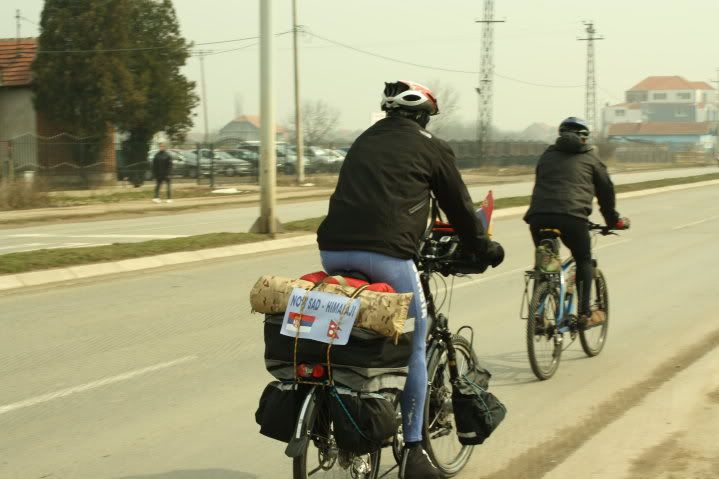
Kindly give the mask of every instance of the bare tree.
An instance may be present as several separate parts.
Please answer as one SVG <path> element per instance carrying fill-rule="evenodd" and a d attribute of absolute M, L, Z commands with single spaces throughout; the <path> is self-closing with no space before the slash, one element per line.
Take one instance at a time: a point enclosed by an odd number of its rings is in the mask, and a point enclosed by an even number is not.
<path fill-rule="evenodd" d="M 340 114 L 338 110 L 330 106 L 324 100 L 306 100 L 302 106 L 302 122 L 304 145 L 318 145 L 328 142 L 338 122 Z M 287 130 L 290 137 L 294 137 L 294 113 L 289 118 Z"/>
<path fill-rule="evenodd" d="M 431 118 L 428 129 L 438 134 L 447 130 L 454 122 L 457 111 L 459 107 L 459 95 L 455 88 L 449 84 L 443 83 L 438 79 L 435 79 L 428 84 L 437 99 L 439 110 L 439 114 Z"/>

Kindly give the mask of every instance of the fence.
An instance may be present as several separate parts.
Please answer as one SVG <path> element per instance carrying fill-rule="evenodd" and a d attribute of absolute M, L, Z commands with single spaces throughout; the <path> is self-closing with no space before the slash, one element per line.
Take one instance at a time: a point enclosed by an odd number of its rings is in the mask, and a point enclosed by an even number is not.
<path fill-rule="evenodd" d="M 115 159 L 111 144 L 92 138 L 80 138 L 65 133 L 50 137 L 28 134 L 0 142 L 0 176 L 5 179 L 34 176 L 44 178 L 50 186 L 94 187 L 114 181 Z"/>
<path fill-rule="evenodd" d="M 152 158 L 158 150 L 152 149 L 145 155 L 144 146 L 134 153 L 126 142 L 104 142 L 95 138 L 80 138 L 65 134 L 52 137 L 27 135 L 0 142 L 0 178 L 37 177 L 50 188 L 89 188 L 124 181 L 137 187 L 152 179 Z M 259 142 L 244 142 L 238 139 L 226 138 L 220 141 L 206 144 L 193 143 L 173 144 L 167 149 L 173 159 L 173 176 L 184 181 L 215 187 L 240 184 L 257 183 L 259 168 Z M 626 163 L 687 164 L 707 164 L 715 162 L 713 152 L 691 145 L 604 142 L 597 145 L 601 159 Z M 523 166 L 533 166 L 548 145 L 542 141 L 491 141 L 487 146 L 487 157 L 480 158 L 478 142 L 472 141 L 455 141 L 449 142 L 456 155 L 459 168 Z M 305 150 L 305 169 L 310 182 L 321 176 L 329 181 L 338 173 L 344 159 L 344 151 L 308 145 Z M 276 156 L 278 183 L 291 183 L 295 178 L 297 159 L 293 150 L 286 144 L 278 142 Z"/>

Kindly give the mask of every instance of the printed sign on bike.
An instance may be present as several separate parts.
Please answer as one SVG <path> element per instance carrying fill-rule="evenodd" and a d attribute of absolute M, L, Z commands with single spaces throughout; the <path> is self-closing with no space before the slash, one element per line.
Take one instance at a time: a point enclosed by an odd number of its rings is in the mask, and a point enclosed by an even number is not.
<path fill-rule="evenodd" d="M 344 296 L 325 292 L 310 291 L 300 288 L 294 288 L 286 308 L 281 334 L 288 336 L 314 340 L 337 345 L 343 345 L 347 344 L 354 323 L 359 313 L 360 299 L 351 299 Z"/>

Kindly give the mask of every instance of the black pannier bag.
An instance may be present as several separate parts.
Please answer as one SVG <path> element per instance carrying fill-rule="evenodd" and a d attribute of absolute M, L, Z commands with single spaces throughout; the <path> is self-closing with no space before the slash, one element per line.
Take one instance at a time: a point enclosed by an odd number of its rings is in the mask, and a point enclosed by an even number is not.
<path fill-rule="evenodd" d="M 474 360 L 469 371 L 453 381 L 452 403 L 459 442 L 464 445 L 474 445 L 483 443 L 503 420 L 506 414 L 506 407 L 491 393 L 487 390 L 491 374 L 487 370 L 479 367 Z"/>
<path fill-rule="evenodd" d="M 260 428 L 260 433 L 271 438 L 285 442 L 289 442 L 295 429 L 301 408 L 309 390 L 307 386 L 288 382 L 273 381 L 267 385 L 261 396 L 255 416 L 256 421 Z"/>
<path fill-rule="evenodd" d="M 381 448 L 388 438 L 394 435 L 399 424 L 399 419 L 396 413 L 395 394 L 388 391 L 373 393 L 359 393 L 343 388 L 333 388 L 330 393 L 330 414 L 334 427 L 334 433 L 338 449 L 358 455 L 370 453 Z"/>

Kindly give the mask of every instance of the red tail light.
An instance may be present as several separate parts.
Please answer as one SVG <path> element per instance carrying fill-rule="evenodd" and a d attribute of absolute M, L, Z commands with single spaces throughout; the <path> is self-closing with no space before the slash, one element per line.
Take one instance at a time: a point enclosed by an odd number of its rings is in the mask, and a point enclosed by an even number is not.
<path fill-rule="evenodd" d="M 324 365 L 320 364 L 311 365 L 303 363 L 297 366 L 296 372 L 298 377 L 307 378 L 313 378 L 318 379 L 324 377 L 326 370 Z"/>
<path fill-rule="evenodd" d="M 297 370 L 296 372 L 298 377 L 307 378 L 312 376 L 313 369 L 310 365 L 304 364 L 300 364 L 297 366 Z"/>
<path fill-rule="evenodd" d="M 313 367 L 312 372 L 312 377 L 316 378 L 320 378 L 324 377 L 325 373 L 325 367 L 321 364 L 317 364 Z"/>

